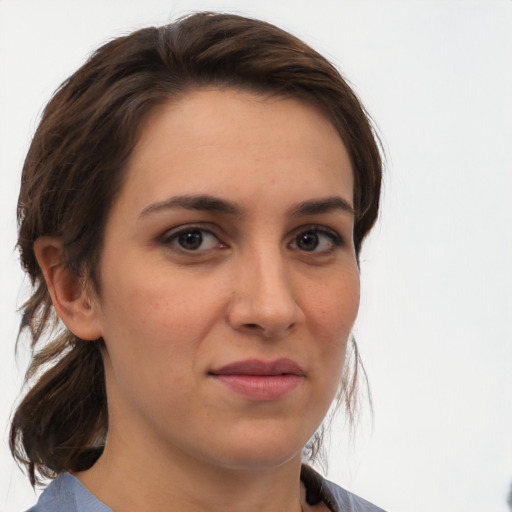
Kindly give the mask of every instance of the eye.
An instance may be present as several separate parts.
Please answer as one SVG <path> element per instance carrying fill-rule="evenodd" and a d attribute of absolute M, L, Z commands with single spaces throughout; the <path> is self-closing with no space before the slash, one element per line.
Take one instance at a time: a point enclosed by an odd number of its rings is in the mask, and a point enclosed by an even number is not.
<path fill-rule="evenodd" d="M 343 245 L 343 239 L 335 232 L 327 228 L 313 227 L 312 228 L 299 232 L 292 241 L 290 245 L 291 248 L 297 249 L 308 252 L 327 253 L 335 249 L 335 248 Z"/>
<path fill-rule="evenodd" d="M 204 251 L 218 247 L 222 247 L 221 243 L 215 235 L 211 232 L 202 228 L 189 226 L 166 234 L 162 240 L 163 243 L 171 245 L 183 251 Z"/>

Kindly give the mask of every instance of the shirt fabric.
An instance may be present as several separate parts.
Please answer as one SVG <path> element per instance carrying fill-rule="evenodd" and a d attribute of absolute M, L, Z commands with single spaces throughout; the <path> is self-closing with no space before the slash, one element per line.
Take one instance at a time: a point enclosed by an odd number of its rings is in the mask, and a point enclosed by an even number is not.
<path fill-rule="evenodd" d="M 101 502 L 83 486 L 77 478 L 68 473 L 63 473 L 51 482 L 40 496 L 37 504 L 25 512 L 113 512 L 110 508 Z M 332 512 L 384 512 L 383 510 L 327 480 L 308 466 L 302 466 L 301 477 L 306 489 L 306 500 L 311 506 L 323 501 Z"/>

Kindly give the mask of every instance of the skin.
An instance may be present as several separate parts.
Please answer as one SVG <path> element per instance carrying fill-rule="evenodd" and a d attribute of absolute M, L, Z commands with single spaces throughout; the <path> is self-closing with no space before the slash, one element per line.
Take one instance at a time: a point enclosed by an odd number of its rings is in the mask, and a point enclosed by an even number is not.
<path fill-rule="evenodd" d="M 157 110 L 145 125 L 127 168 L 126 180 L 108 218 L 99 269 L 100 292 L 96 294 L 75 279 L 61 263 L 59 240 L 44 238 L 35 247 L 59 315 L 73 332 L 84 339 L 103 337 L 109 413 L 109 432 L 104 454 L 92 468 L 77 475 L 86 487 L 115 511 L 299 511 L 301 451 L 326 414 L 339 385 L 349 335 L 358 311 L 359 275 L 353 243 L 352 170 L 346 148 L 331 123 L 312 106 L 293 99 L 271 98 L 234 90 L 201 89 Z M 253 400 L 234 391 L 211 375 L 212 369 L 250 358 L 267 361 L 288 357 L 304 369 L 297 386 L 283 397 L 270 400 Z M 229 204 L 229 208 L 205 208 L 205 201 L 176 204 L 176 197 L 213 197 Z M 321 212 L 303 207 L 306 202 L 322 204 Z"/>

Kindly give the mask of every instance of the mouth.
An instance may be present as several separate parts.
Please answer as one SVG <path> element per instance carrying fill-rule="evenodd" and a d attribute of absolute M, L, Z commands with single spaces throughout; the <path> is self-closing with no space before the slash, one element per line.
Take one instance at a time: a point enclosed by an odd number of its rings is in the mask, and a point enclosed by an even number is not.
<path fill-rule="evenodd" d="M 209 376 L 226 387 L 231 391 L 248 399 L 253 400 L 269 401 L 281 399 L 295 390 L 301 384 L 306 374 L 299 364 L 290 359 L 283 358 L 272 361 L 265 361 L 254 359 L 234 362 L 219 368 L 214 369 L 209 372 Z"/>

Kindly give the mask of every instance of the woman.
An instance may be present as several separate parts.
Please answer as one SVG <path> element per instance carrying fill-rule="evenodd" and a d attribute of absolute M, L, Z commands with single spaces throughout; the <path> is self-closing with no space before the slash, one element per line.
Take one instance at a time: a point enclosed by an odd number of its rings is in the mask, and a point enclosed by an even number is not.
<path fill-rule="evenodd" d="M 381 510 L 324 479 L 301 462 L 314 457 L 321 443 L 320 425 L 338 391 L 350 414 L 354 409 L 358 359 L 353 340 L 353 368 L 345 355 L 359 300 L 358 257 L 361 245 L 377 217 L 381 175 L 380 153 L 363 107 L 335 69 L 322 57 L 291 35 L 263 22 L 230 15 L 200 13 L 164 27 L 144 29 L 106 44 L 61 87 L 47 106 L 25 161 L 19 204 L 19 246 L 24 266 L 36 290 L 25 305 L 21 329 L 29 327 L 36 350 L 44 333 L 52 340 L 35 354 L 27 376 L 33 384 L 13 417 L 10 446 L 16 459 L 27 465 L 33 485 L 41 476 L 55 478 L 32 511 L 133 510 L 242 511 Z M 63 327 L 55 333 L 55 313 Z"/>

